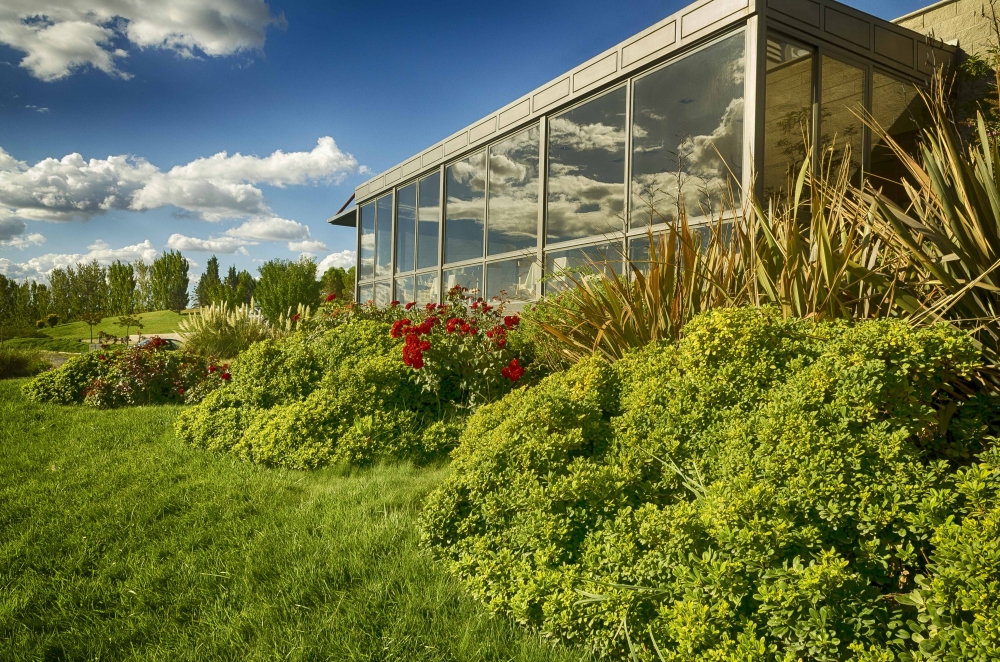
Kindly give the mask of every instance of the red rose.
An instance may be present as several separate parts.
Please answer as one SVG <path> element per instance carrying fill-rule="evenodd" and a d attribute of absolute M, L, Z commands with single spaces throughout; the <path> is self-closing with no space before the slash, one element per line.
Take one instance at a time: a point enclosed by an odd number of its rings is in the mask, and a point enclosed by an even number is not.
<path fill-rule="evenodd" d="M 432 303 L 428 303 L 425 307 L 427 311 L 432 311 L 436 308 L 436 304 Z"/>
<path fill-rule="evenodd" d="M 292 320 L 293 322 L 297 322 L 299 319 L 301 314 L 297 313 L 293 316 Z"/>
<path fill-rule="evenodd" d="M 208 373 L 210 374 L 215 372 L 217 366 L 211 365 L 208 367 Z"/>
<path fill-rule="evenodd" d="M 448 319 L 446 326 L 447 333 L 453 333 L 460 324 L 462 324 L 462 319 L 455 317 Z"/>
<path fill-rule="evenodd" d="M 519 363 L 518 359 L 514 358 L 501 372 L 503 377 L 507 378 L 512 382 L 516 382 L 524 375 L 524 368 Z"/>
<path fill-rule="evenodd" d="M 404 307 L 404 309 L 408 311 L 409 310 L 415 305 L 415 302 L 408 302 Z"/>
<path fill-rule="evenodd" d="M 337 294 L 331 293 L 326 298 L 326 302 L 330 302 L 335 300 L 337 298 Z"/>
<path fill-rule="evenodd" d="M 412 322 L 408 319 L 405 318 L 394 322 L 390 333 L 392 338 L 397 339 L 401 337 L 404 333 L 406 329 Z"/>
<path fill-rule="evenodd" d="M 505 316 L 503 319 L 504 324 L 508 329 L 512 329 L 519 325 L 520 319 L 516 314 L 511 316 Z"/>
<path fill-rule="evenodd" d="M 178 393 L 181 394 L 182 394 L 186 391 L 185 390 L 183 387 L 179 387 L 178 389 Z"/>
<path fill-rule="evenodd" d="M 228 381 L 231 377 L 230 373 L 226 372 L 222 373 L 221 378 L 224 381 Z"/>

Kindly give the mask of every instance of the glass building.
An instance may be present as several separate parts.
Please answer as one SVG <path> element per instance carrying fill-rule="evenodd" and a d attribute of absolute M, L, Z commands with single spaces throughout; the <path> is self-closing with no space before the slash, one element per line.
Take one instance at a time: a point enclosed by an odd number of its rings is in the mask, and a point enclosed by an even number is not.
<path fill-rule="evenodd" d="M 859 117 L 867 112 L 905 146 L 915 141 L 920 103 L 915 85 L 924 85 L 936 67 L 948 64 L 956 49 L 836 2 L 825 0 L 704 0 L 691 5 L 357 187 L 355 207 L 330 219 L 331 223 L 357 228 L 357 300 L 437 302 L 453 284 L 523 302 L 537 298 L 545 288 L 559 288 L 559 272 L 601 261 L 619 270 L 623 253 L 638 256 L 648 251 L 648 227 L 673 221 L 683 210 L 692 224 L 723 214 L 729 194 L 754 187 L 762 197 L 784 192 L 805 158 L 848 159 L 852 178 L 868 178 L 891 197 L 900 198 L 902 166 L 891 151 L 874 139 Z"/>

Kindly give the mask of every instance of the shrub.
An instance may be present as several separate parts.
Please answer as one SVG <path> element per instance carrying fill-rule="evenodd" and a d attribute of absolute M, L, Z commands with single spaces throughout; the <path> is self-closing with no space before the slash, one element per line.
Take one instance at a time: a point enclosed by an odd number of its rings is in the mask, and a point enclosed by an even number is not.
<path fill-rule="evenodd" d="M 972 457 L 983 451 L 996 405 L 958 404 L 947 396 L 948 385 L 979 367 L 978 352 L 967 337 L 944 325 L 915 330 L 897 319 L 859 323 L 783 320 L 775 310 L 731 309 L 708 312 L 690 322 L 680 343 L 654 342 L 611 365 L 593 357 L 480 409 L 470 419 L 454 456 L 454 472 L 428 499 L 423 521 L 425 544 L 491 608 L 559 639 L 583 643 L 599 655 L 647 660 L 836 659 L 914 650 L 913 640 L 900 641 L 896 634 L 918 609 L 893 597 L 913 591 L 958 496 L 955 447 Z"/>
<path fill-rule="evenodd" d="M 34 349 L 8 346 L 9 342 L 0 346 L 0 379 L 4 379 L 33 376 L 50 366 L 40 352 Z"/>
<path fill-rule="evenodd" d="M 30 400 L 60 404 L 75 404 L 82 403 L 101 408 L 184 402 L 185 392 L 194 388 L 205 376 L 207 364 L 204 359 L 189 353 L 162 351 L 152 345 L 148 347 L 90 352 L 71 357 L 59 368 L 40 375 L 24 386 L 24 392 Z"/>
<path fill-rule="evenodd" d="M 255 343 L 263 340 L 277 337 L 281 334 L 259 313 L 255 311 L 252 299 L 250 304 L 244 304 L 237 307 L 231 307 L 223 303 L 204 306 L 180 322 L 180 333 L 185 342 L 185 348 L 205 356 L 235 357 Z"/>

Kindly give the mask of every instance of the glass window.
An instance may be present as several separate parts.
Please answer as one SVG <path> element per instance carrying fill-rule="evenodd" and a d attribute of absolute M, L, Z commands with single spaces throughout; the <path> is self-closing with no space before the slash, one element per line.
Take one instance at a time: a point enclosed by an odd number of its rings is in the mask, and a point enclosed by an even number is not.
<path fill-rule="evenodd" d="M 374 300 L 374 285 L 370 283 L 368 284 L 364 284 L 359 287 L 359 294 L 358 299 L 359 303 L 364 304 Z"/>
<path fill-rule="evenodd" d="M 491 146 L 489 150 L 489 178 L 487 255 L 494 255 L 537 247 L 538 201 L 539 128 L 535 126 Z"/>
<path fill-rule="evenodd" d="M 698 225 L 690 228 L 690 234 L 693 247 L 699 248 L 702 255 L 706 252 L 715 233 L 719 232 L 721 243 L 730 244 L 732 240 L 733 227 L 731 222 L 723 224 L 720 228 L 716 223 Z M 649 272 L 650 256 L 650 238 L 647 233 L 631 238 L 628 245 L 628 254 L 631 267 L 645 274 Z M 658 245 L 666 233 L 662 232 L 653 232 L 653 243 L 657 248 L 657 256 L 662 256 L 662 251 Z"/>
<path fill-rule="evenodd" d="M 439 261 L 440 189 L 440 173 L 435 173 L 424 178 L 419 181 L 419 193 L 417 253 L 417 269 L 422 269 L 437 266 Z"/>
<path fill-rule="evenodd" d="M 387 307 L 391 300 L 391 282 L 387 281 L 382 281 L 374 283 L 374 301 L 376 305 L 381 308 Z"/>
<path fill-rule="evenodd" d="M 829 159 L 836 174 L 847 157 L 850 180 L 854 185 L 860 185 L 863 147 L 863 123 L 855 113 L 864 113 L 865 70 L 823 55 L 822 61 L 821 132 L 821 146 L 825 157 Z"/>
<path fill-rule="evenodd" d="M 414 260 L 416 221 L 416 184 L 412 184 L 397 190 L 396 246 L 396 273 L 406 273 L 414 270 Z"/>
<path fill-rule="evenodd" d="M 437 303 L 439 294 L 439 280 L 437 272 L 433 273 L 420 274 L 416 276 L 416 303 L 423 305 L 430 303 Z"/>
<path fill-rule="evenodd" d="M 925 122 L 926 109 L 913 83 L 899 81 L 876 71 L 873 75 L 872 106 L 873 119 L 907 152 L 915 156 L 918 152 L 919 125 Z M 904 208 L 911 204 L 901 183 L 902 178 L 910 176 L 907 169 L 888 145 L 873 134 L 870 178 L 872 184 L 891 200 Z"/>
<path fill-rule="evenodd" d="M 360 269 L 359 280 L 370 280 L 374 278 L 375 236 L 375 203 L 370 203 L 362 206 L 360 210 L 360 258 L 359 263 Z"/>
<path fill-rule="evenodd" d="M 473 265 L 465 267 L 444 271 L 444 286 L 443 290 L 445 294 L 454 286 L 458 285 L 468 288 L 470 294 L 474 293 L 481 296 L 483 270 L 482 265 Z"/>
<path fill-rule="evenodd" d="M 623 268 L 622 246 L 618 241 L 599 244 L 552 252 L 546 255 L 546 281 L 545 288 L 547 292 L 558 291 L 567 288 L 569 275 L 579 279 L 598 272 L 622 274 Z"/>
<path fill-rule="evenodd" d="M 377 200 L 375 251 L 376 255 L 375 272 L 376 277 L 391 276 L 392 240 L 392 221 L 393 195 L 389 194 Z"/>
<path fill-rule="evenodd" d="M 537 265 L 534 257 L 526 257 L 487 264 L 487 299 L 496 296 L 506 300 L 525 301 L 534 299 L 536 295 L 536 285 L 538 277 Z"/>
<path fill-rule="evenodd" d="M 764 163 L 762 176 L 765 199 L 774 196 L 783 198 L 791 191 L 806 154 L 806 145 L 811 142 L 810 134 L 812 118 L 813 54 L 811 50 L 775 35 L 770 35 L 767 40 L 766 87 L 764 144 Z"/>
<path fill-rule="evenodd" d="M 485 151 L 472 155 L 448 167 L 446 173 L 445 262 L 450 263 L 483 257 L 485 206 Z"/>
<path fill-rule="evenodd" d="M 410 276 L 402 278 L 395 279 L 395 288 L 394 299 L 404 304 L 410 302 L 415 301 L 414 284 L 414 277 Z"/>
<path fill-rule="evenodd" d="M 626 88 L 618 88 L 555 117 L 549 122 L 547 218 L 547 243 L 554 243 L 622 231 L 622 217 L 624 206 L 626 139 Z"/>
<path fill-rule="evenodd" d="M 736 196 L 741 181 L 744 126 L 744 94 L 745 38 L 741 32 L 636 80 L 634 87 L 631 227 L 674 221 L 682 209 L 691 221 L 720 213 L 731 190 Z"/>

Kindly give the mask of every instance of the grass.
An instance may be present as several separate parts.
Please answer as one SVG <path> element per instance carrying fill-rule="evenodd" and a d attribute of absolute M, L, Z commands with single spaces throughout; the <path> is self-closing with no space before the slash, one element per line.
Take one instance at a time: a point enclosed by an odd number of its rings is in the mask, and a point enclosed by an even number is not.
<path fill-rule="evenodd" d="M 137 315 L 145 326 L 140 331 L 146 336 L 158 334 L 177 332 L 181 320 L 188 316 L 170 311 L 162 310 Z M 84 321 L 75 321 L 42 330 L 52 338 L 63 338 L 77 340 L 90 338 L 90 329 Z M 124 335 L 125 329 L 117 325 L 118 316 L 103 318 L 101 323 L 93 328 L 93 333 L 95 340 L 99 331 L 118 336 Z M 140 332 L 134 327 L 128 330 L 132 334 Z"/>
<path fill-rule="evenodd" d="M 50 363 L 46 359 L 41 352 L 35 349 L 16 348 L 5 345 L 0 345 L 0 379 L 4 379 L 33 376 L 50 367 Z"/>
<path fill-rule="evenodd" d="M 128 659 L 133 660 L 578 660 L 585 656 L 551 646 L 503 619 L 491 617 L 419 549 L 415 518 L 422 498 L 448 470 L 390 466 L 349 473 L 333 470 L 304 473 L 266 469 L 184 447 L 173 435 L 172 422 L 180 408 L 166 406 L 107 411 L 29 403 L 20 394 L 21 379 L 0 384 L 0 660 Z"/>
<path fill-rule="evenodd" d="M 26 349 L 55 352 L 81 353 L 87 351 L 87 345 L 76 340 L 72 340 L 64 338 L 15 338 L 4 341 L 3 346 L 18 349 Z"/>

